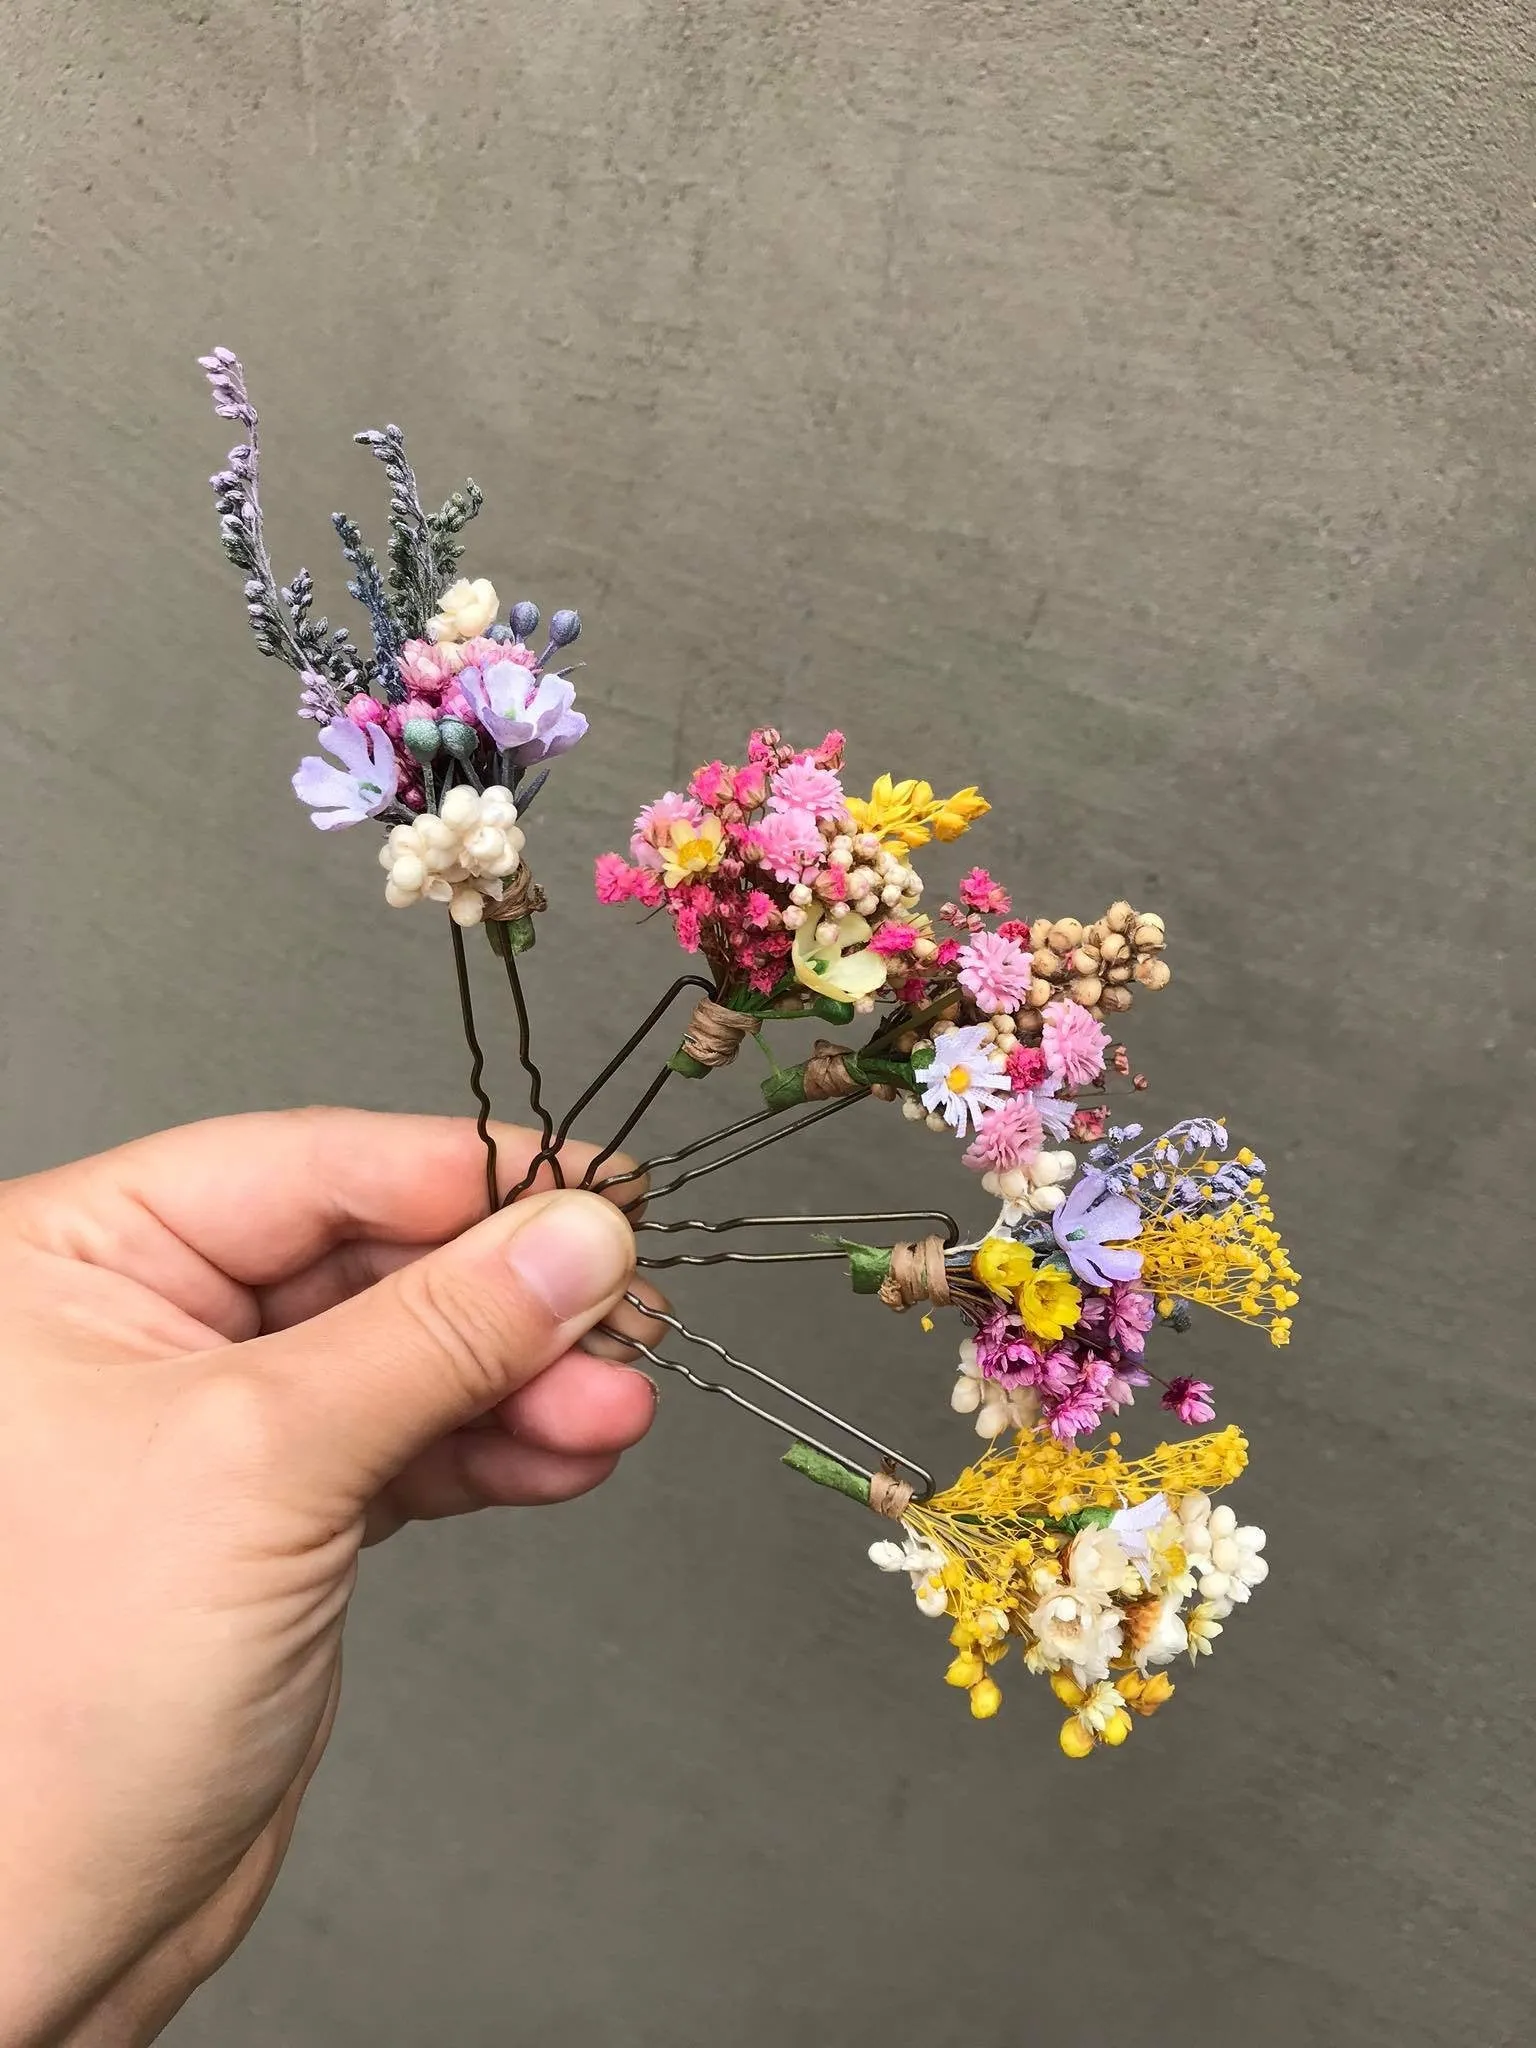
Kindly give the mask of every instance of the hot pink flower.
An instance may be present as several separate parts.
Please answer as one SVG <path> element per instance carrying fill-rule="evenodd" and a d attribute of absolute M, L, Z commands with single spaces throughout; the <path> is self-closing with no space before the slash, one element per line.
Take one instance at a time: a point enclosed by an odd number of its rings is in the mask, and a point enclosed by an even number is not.
<path fill-rule="evenodd" d="M 770 780 L 769 806 L 775 811 L 801 810 L 810 812 L 818 819 L 834 819 L 844 811 L 844 792 L 838 777 L 826 769 L 814 765 L 809 757 L 802 757 L 775 772 Z"/>
<path fill-rule="evenodd" d="M 1039 1110 L 1027 1100 L 1005 1098 L 982 1116 L 975 1139 L 964 1155 L 965 1164 L 977 1171 L 1006 1171 L 1020 1168 L 1040 1150 L 1043 1140 L 1043 1126 Z"/>
<path fill-rule="evenodd" d="M 1202 1424 L 1213 1420 L 1216 1412 L 1213 1403 L 1208 1399 L 1213 1390 L 1210 1384 L 1188 1377 L 1180 1376 L 1170 1380 L 1166 1385 L 1161 1404 L 1164 1408 L 1176 1413 L 1182 1422 L 1190 1426 Z"/>
<path fill-rule="evenodd" d="M 778 915 L 778 907 L 771 896 L 761 890 L 752 890 L 749 895 L 747 905 L 747 914 L 751 922 L 759 928 L 767 928 Z"/>
<path fill-rule="evenodd" d="M 818 867 L 826 855 L 826 845 L 813 814 L 806 810 L 787 810 L 771 813 L 752 827 L 751 842 L 757 847 L 760 864 L 782 883 L 799 884 L 807 872 Z"/>
<path fill-rule="evenodd" d="M 690 794 L 707 809 L 716 809 L 731 798 L 735 771 L 716 761 L 696 769 L 689 786 Z"/>
<path fill-rule="evenodd" d="M 871 949 L 882 956 L 888 956 L 910 953 L 917 943 L 918 933 L 914 927 L 897 923 L 885 923 L 875 930 L 869 942 Z"/>
<path fill-rule="evenodd" d="M 360 693 L 349 700 L 345 708 L 345 715 L 349 721 L 360 728 L 385 722 L 387 709 L 379 700 L 366 693 Z"/>
<path fill-rule="evenodd" d="M 998 935 L 1014 940 L 1024 945 L 1029 945 L 1031 936 L 1031 927 L 1027 921 L 1016 919 L 1009 919 L 997 927 Z"/>
<path fill-rule="evenodd" d="M 676 792 L 669 791 L 642 810 L 635 820 L 630 846 L 632 857 L 642 868 L 659 869 L 666 864 L 661 849 L 668 842 L 672 823 L 685 822 L 697 829 L 702 826 L 704 813 L 698 804 Z"/>
<path fill-rule="evenodd" d="M 1104 1070 L 1104 1053 L 1110 1042 L 1110 1034 L 1088 1014 L 1088 1010 L 1073 1001 L 1056 1001 L 1045 1007 L 1042 1047 L 1049 1070 L 1064 1084 L 1071 1087 L 1083 1086 L 1098 1078 Z"/>
<path fill-rule="evenodd" d="M 960 887 L 960 900 L 974 911 L 989 915 L 1003 915 L 1011 909 L 1011 899 L 1007 891 L 995 881 L 987 870 L 978 866 L 970 871 L 962 880 Z"/>
<path fill-rule="evenodd" d="M 934 963 L 937 967 L 946 968 L 957 963 L 962 958 L 962 950 L 958 941 L 952 939 L 943 941 L 938 945 L 934 957 Z"/>
<path fill-rule="evenodd" d="M 674 907 L 674 919 L 677 938 L 684 951 L 692 953 L 699 950 L 701 935 L 701 922 L 698 910 L 690 904 L 681 904 Z"/>
<path fill-rule="evenodd" d="M 649 908 L 657 908 L 663 903 L 665 893 L 661 875 L 658 871 L 638 868 L 631 872 L 630 893 L 633 899 Z"/>
<path fill-rule="evenodd" d="M 1016 1044 L 1008 1055 L 1007 1069 L 1016 1091 L 1031 1091 L 1039 1088 L 1047 1079 L 1049 1070 L 1044 1054 L 1037 1047 L 1026 1047 Z"/>
<path fill-rule="evenodd" d="M 732 779 L 731 793 L 734 802 L 745 812 L 752 812 L 764 803 L 767 792 L 767 778 L 761 766 L 749 766 L 736 771 Z"/>
<path fill-rule="evenodd" d="M 1016 1009 L 1028 991 L 1032 977 L 1031 957 L 1017 943 L 984 932 L 975 936 L 966 951 L 958 979 L 982 1012 L 992 1014 Z"/>
<path fill-rule="evenodd" d="M 595 864 L 595 881 L 597 898 L 602 904 L 613 905 L 629 900 L 632 894 L 632 879 L 641 872 L 630 867 L 621 856 L 611 852 L 597 857 Z"/>
<path fill-rule="evenodd" d="M 817 747 L 811 751 L 809 758 L 816 766 L 838 772 L 842 768 L 846 739 L 842 731 L 834 730 L 828 733 Z"/>
<path fill-rule="evenodd" d="M 919 977 L 915 976 L 904 981 L 895 988 L 894 993 L 896 1001 L 910 1007 L 915 1007 L 923 1002 L 927 993 L 926 983 Z"/>

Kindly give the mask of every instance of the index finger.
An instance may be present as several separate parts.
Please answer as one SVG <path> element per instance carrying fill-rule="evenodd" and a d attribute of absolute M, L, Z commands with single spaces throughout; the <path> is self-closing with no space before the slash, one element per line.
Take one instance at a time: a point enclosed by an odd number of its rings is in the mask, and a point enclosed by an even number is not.
<path fill-rule="evenodd" d="M 84 1175 L 147 1213 L 185 1246 L 242 1287 L 265 1286 L 292 1277 L 339 1244 L 361 1240 L 418 1245 L 444 1242 L 486 1214 L 485 1154 L 473 1121 L 461 1118 L 389 1114 L 338 1108 L 310 1108 L 224 1117 L 161 1132 L 45 1177 L 77 1191 Z M 539 1150 L 538 1134 L 510 1125 L 492 1124 L 502 1194 L 520 1181 Z M 559 1157 L 568 1181 L 577 1182 L 598 1148 L 568 1140 Z M 556 1185 L 546 1164 L 529 1192 Z M 97 1262 L 121 1265 L 99 1247 Z"/>

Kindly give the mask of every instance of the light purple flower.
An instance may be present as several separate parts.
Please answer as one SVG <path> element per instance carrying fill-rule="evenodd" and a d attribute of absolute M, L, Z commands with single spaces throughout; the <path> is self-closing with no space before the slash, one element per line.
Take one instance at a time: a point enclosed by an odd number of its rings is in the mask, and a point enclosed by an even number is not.
<path fill-rule="evenodd" d="M 1115 1192 L 1101 1173 L 1085 1172 L 1051 1217 L 1053 1234 L 1078 1278 L 1098 1287 L 1135 1279 L 1141 1272 L 1142 1255 L 1123 1244 L 1141 1233 L 1141 1213 L 1135 1202 Z"/>
<path fill-rule="evenodd" d="M 569 679 L 553 674 L 535 675 L 527 666 L 509 659 L 480 668 L 465 666 L 455 680 L 498 749 L 511 753 L 514 764 L 525 767 L 571 750 L 587 731 L 587 718 L 573 708 L 574 688 Z"/>
<path fill-rule="evenodd" d="M 399 774 L 398 761 L 386 729 L 378 724 L 363 730 L 346 718 L 324 725 L 318 736 L 320 744 L 343 764 L 338 768 L 316 756 L 304 757 L 291 779 L 295 794 L 312 808 L 314 825 L 325 831 L 355 824 L 384 810 L 395 797 Z"/>

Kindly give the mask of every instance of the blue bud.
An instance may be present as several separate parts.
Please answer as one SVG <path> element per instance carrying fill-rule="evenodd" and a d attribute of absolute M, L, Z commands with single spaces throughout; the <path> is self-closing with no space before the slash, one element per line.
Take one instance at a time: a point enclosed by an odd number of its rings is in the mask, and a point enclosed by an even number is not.
<path fill-rule="evenodd" d="M 444 719 L 437 729 L 442 745 L 450 755 L 459 760 L 466 761 L 473 757 L 478 748 L 479 736 L 477 728 L 459 719 L 450 717 Z"/>
<path fill-rule="evenodd" d="M 497 644 L 508 644 L 513 642 L 516 637 L 513 627 L 503 622 L 498 622 L 492 624 L 487 630 L 486 637 Z"/>
<path fill-rule="evenodd" d="M 405 722 L 402 733 L 403 742 L 407 749 L 418 762 L 429 763 L 439 752 L 441 741 L 439 728 L 436 720 L 425 718 L 413 718 Z"/>
<path fill-rule="evenodd" d="M 512 630 L 519 638 L 527 640 L 539 629 L 540 615 L 538 606 L 527 600 L 522 600 L 512 606 L 509 617 Z"/>
<path fill-rule="evenodd" d="M 580 614 L 574 610 L 562 609 L 553 614 L 549 628 L 550 640 L 557 646 L 565 646 L 575 641 L 581 629 Z"/>

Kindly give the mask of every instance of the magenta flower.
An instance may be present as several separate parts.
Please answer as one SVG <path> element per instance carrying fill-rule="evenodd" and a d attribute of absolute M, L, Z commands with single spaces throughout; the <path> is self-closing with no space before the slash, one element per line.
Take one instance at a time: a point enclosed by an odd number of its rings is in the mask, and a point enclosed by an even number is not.
<path fill-rule="evenodd" d="M 1190 1426 L 1206 1423 L 1214 1419 L 1216 1411 L 1209 1397 L 1214 1392 L 1210 1384 L 1189 1377 L 1179 1376 L 1170 1380 L 1166 1385 L 1161 1404 L 1166 1409 L 1176 1414 L 1183 1423 Z"/>
<path fill-rule="evenodd" d="M 824 861 L 828 849 L 812 812 L 806 808 L 772 812 L 751 827 L 751 845 L 756 848 L 759 863 L 780 882 L 792 885 L 800 883 Z"/>
<path fill-rule="evenodd" d="M 314 825 L 321 830 L 339 829 L 380 813 L 394 800 L 399 784 L 399 763 L 386 729 L 376 723 L 365 730 L 344 717 L 325 725 L 318 734 L 320 744 L 342 764 L 339 768 L 314 755 L 303 758 L 291 781 L 295 794 L 312 808 Z"/>
<path fill-rule="evenodd" d="M 1043 1126 L 1038 1109 L 1028 1100 L 1010 1097 L 1003 1100 L 983 1115 L 974 1141 L 964 1155 L 964 1163 L 976 1171 L 1007 1171 L 1020 1168 L 1042 1148 Z"/>
<path fill-rule="evenodd" d="M 718 760 L 700 767 L 691 778 L 689 789 L 693 798 L 707 809 L 717 809 L 731 797 L 734 771 Z"/>
<path fill-rule="evenodd" d="M 1000 1306 L 994 1310 L 977 1330 L 975 1339 L 978 1368 L 982 1376 L 1010 1390 L 1036 1383 L 1041 1369 L 1041 1355 L 1025 1334 L 1021 1322 L 1012 1310 Z"/>
<path fill-rule="evenodd" d="M 818 819 L 832 819 L 841 816 L 846 805 L 840 779 L 828 769 L 818 766 L 807 756 L 777 770 L 770 778 L 769 806 L 772 811 L 805 810 Z"/>
<path fill-rule="evenodd" d="M 684 903 L 674 908 L 674 922 L 678 941 L 685 952 L 698 952 L 701 939 L 701 922 L 698 908 Z"/>
<path fill-rule="evenodd" d="M 1048 1004 L 1043 1013 L 1042 1049 L 1050 1072 L 1068 1087 L 1083 1086 L 1098 1078 L 1104 1070 L 1104 1054 L 1111 1041 L 1109 1033 L 1093 1019 L 1086 1008 L 1072 1001 L 1059 1001 Z"/>
<path fill-rule="evenodd" d="M 916 945 L 919 934 L 915 927 L 898 923 L 884 923 L 874 932 L 869 942 L 872 950 L 886 957 L 910 953 Z"/>
<path fill-rule="evenodd" d="M 1033 971 L 1029 954 L 1015 942 L 983 931 L 976 935 L 965 950 L 958 976 L 959 983 L 971 996 L 980 1011 L 990 1014 L 1017 1009 L 1028 991 Z"/>
<path fill-rule="evenodd" d="M 1139 1359 L 1143 1356 L 1145 1335 L 1155 1319 L 1154 1299 L 1144 1288 L 1128 1282 L 1113 1282 L 1105 1293 L 1090 1294 L 1085 1298 L 1079 1327 L 1089 1332 L 1099 1344 L 1119 1354 L 1122 1362 Z M 1137 1383 L 1145 1384 L 1145 1375 L 1139 1373 Z"/>
<path fill-rule="evenodd" d="M 1011 907 L 1011 899 L 1007 891 L 995 881 L 988 871 L 978 866 L 970 871 L 962 880 L 960 886 L 960 900 L 971 910 L 988 915 L 1005 915 Z"/>
<path fill-rule="evenodd" d="M 1048 1078 L 1049 1070 L 1044 1054 L 1036 1047 L 1027 1047 L 1016 1044 L 1008 1055 L 1008 1071 L 1016 1090 L 1037 1090 Z"/>
<path fill-rule="evenodd" d="M 638 872 L 615 853 L 610 852 L 597 857 L 594 865 L 596 894 L 600 904 L 613 905 L 627 901 L 631 894 L 631 877 Z"/>
<path fill-rule="evenodd" d="M 752 924 L 760 928 L 767 928 L 777 915 L 778 907 L 771 896 L 765 891 L 754 889 L 748 895 L 747 914 Z"/>
<path fill-rule="evenodd" d="M 1051 1217 L 1052 1232 L 1078 1278 L 1092 1285 L 1106 1287 L 1115 1281 L 1128 1281 L 1139 1277 L 1143 1256 L 1123 1243 L 1141 1234 L 1141 1213 L 1135 1202 L 1117 1192 L 1103 1174 L 1086 1170 Z"/>

